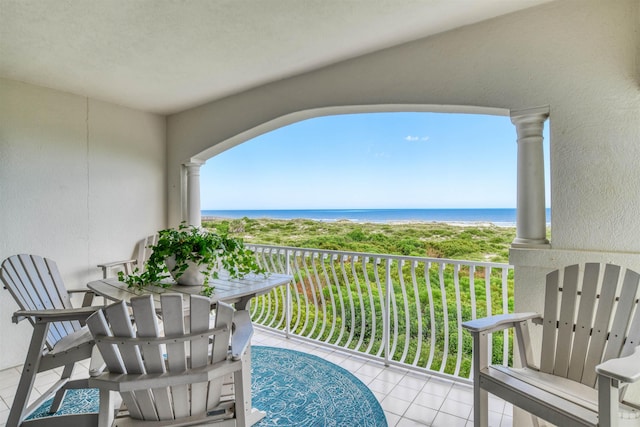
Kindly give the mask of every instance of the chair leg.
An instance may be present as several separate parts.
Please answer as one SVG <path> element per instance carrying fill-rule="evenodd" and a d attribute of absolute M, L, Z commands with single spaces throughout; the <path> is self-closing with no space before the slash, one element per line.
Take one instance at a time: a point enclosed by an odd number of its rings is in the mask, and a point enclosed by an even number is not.
<path fill-rule="evenodd" d="M 245 427 L 249 425 L 249 419 L 252 408 L 251 407 L 251 400 L 250 377 L 247 371 L 250 370 L 250 363 L 247 358 L 250 360 L 251 354 L 246 354 L 242 360 L 242 368 L 238 371 L 234 372 L 234 381 L 235 401 L 237 425 L 240 426 Z"/>
<path fill-rule="evenodd" d="M 473 384 L 474 388 L 474 427 L 488 427 L 488 391 L 481 389 L 480 378 L 480 371 L 488 366 L 488 338 L 486 332 L 473 333 L 473 374 L 474 380 Z"/>
<path fill-rule="evenodd" d="M 266 412 L 252 408 L 251 389 L 251 347 L 249 346 L 242 358 L 242 370 L 234 372 L 234 383 L 236 414 L 236 426 L 241 427 L 245 427 L 252 426 L 261 420 L 266 416 Z"/>
<path fill-rule="evenodd" d="M 114 418 L 114 412 L 113 397 L 112 393 L 108 390 L 100 389 L 99 394 L 99 406 L 98 427 L 109 427 L 113 424 Z"/>
<path fill-rule="evenodd" d="M 474 381 L 474 427 L 488 427 L 488 392 L 482 389 L 475 384 L 475 378 Z"/>
<path fill-rule="evenodd" d="M 66 387 L 62 387 L 61 389 L 56 392 L 54 399 L 51 406 L 49 410 L 49 414 L 52 414 L 58 411 L 61 406 L 67 390 Z M 61 380 L 69 380 L 72 374 L 75 363 L 72 363 L 64 366 L 63 372 L 61 376 Z"/>
<path fill-rule="evenodd" d="M 618 423 L 618 412 L 616 409 L 618 408 L 619 390 L 620 385 L 618 381 L 603 375 L 598 375 L 598 398 L 599 418 L 600 426 L 605 427 L 617 427 Z"/>
<path fill-rule="evenodd" d="M 26 359 L 13 403 L 7 421 L 6 427 L 15 427 L 19 426 L 26 415 L 24 412 L 27 406 L 36 375 L 39 370 L 42 353 L 49 324 L 47 323 L 36 323 L 34 328 Z"/>

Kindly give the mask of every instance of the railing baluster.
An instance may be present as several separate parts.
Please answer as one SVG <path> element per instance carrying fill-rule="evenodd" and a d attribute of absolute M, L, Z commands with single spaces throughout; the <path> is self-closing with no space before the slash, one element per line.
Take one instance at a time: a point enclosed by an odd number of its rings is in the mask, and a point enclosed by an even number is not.
<path fill-rule="evenodd" d="M 309 293 L 307 290 L 307 283 L 310 291 L 313 293 L 312 289 L 313 287 L 312 279 L 309 274 L 308 263 L 308 259 L 313 257 L 313 252 L 305 251 L 302 258 L 302 263 L 304 271 L 304 279 L 301 278 L 300 282 L 302 289 L 302 293 L 304 296 L 304 301 L 305 311 L 304 309 L 305 318 L 300 334 L 301 335 L 307 337 L 311 335 L 312 331 L 313 330 L 307 331 L 310 315 L 310 310 L 307 308 L 311 306 L 309 299 Z"/>
<path fill-rule="evenodd" d="M 323 319 L 327 319 L 327 312 L 326 308 L 327 304 L 324 295 L 322 283 L 319 276 L 318 271 L 318 263 L 315 261 L 318 259 L 318 255 L 316 252 L 313 256 L 313 262 L 311 262 L 311 266 L 313 271 L 313 276 L 317 284 L 318 290 L 320 297 L 320 303 L 322 307 Z M 327 322 L 323 320 L 320 330 L 314 338 L 320 340 L 326 328 Z M 317 306 L 316 308 L 316 314 L 317 312 Z M 332 320 L 334 322 L 336 321 Z"/>
<path fill-rule="evenodd" d="M 441 263 L 439 266 L 439 283 L 441 292 L 441 296 L 443 315 L 443 323 L 444 341 L 442 361 L 440 367 L 439 372 L 444 372 L 447 362 L 449 350 L 449 326 L 448 309 L 446 291 L 446 287 L 444 278 L 444 274 L 445 264 Z"/>
<path fill-rule="evenodd" d="M 268 302 L 268 294 L 260 297 L 262 304 L 256 305 L 256 311 L 252 315 L 256 322 L 263 323 L 265 318 L 265 314 L 268 309 L 270 305 Z M 261 256 L 262 266 L 268 268 L 264 255 L 266 248 L 261 251 L 262 258 Z M 257 313 L 258 308 L 261 310 Z"/>
<path fill-rule="evenodd" d="M 323 272 L 323 275 L 325 279 L 327 288 L 329 291 L 330 296 L 332 313 L 332 318 L 331 329 L 327 337 L 323 342 L 329 343 L 333 337 L 335 332 L 336 326 L 337 310 L 336 299 L 334 296 L 334 287 L 333 287 L 326 268 L 326 264 L 325 259 L 329 257 L 326 253 L 322 253 L 322 258 L 320 259 Z"/>
<path fill-rule="evenodd" d="M 395 360 L 394 356 L 396 352 L 398 343 L 399 333 L 399 317 L 398 302 L 396 296 L 395 288 L 394 284 L 393 279 L 390 274 L 390 286 L 391 313 L 393 313 L 393 332 L 391 335 L 391 339 L 390 360 Z M 388 260 L 391 264 L 395 261 L 399 263 L 401 260 L 390 259 Z"/>
<path fill-rule="evenodd" d="M 338 336 L 334 344 L 342 346 L 341 341 L 343 336 L 345 332 L 345 308 L 343 296 L 338 277 L 336 273 L 335 266 L 335 262 L 339 254 L 333 254 L 329 256 L 330 262 L 329 267 L 330 265 L 331 276 L 336 289 L 336 292 L 338 296 L 338 300 L 340 307 L 340 319 L 343 319 L 340 328 Z"/>
<path fill-rule="evenodd" d="M 340 258 L 340 268 L 344 282 L 344 286 L 348 297 L 348 303 L 350 311 L 351 317 L 351 325 L 346 343 L 343 345 L 348 348 L 349 348 L 354 336 L 356 320 L 355 311 L 355 306 L 351 290 L 351 281 L 347 275 L 347 271 L 345 268 L 345 260 L 348 256 L 344 253 Z"/>
<path fill-rule="evenodd" d="M 405 313 L 404 319 L 405 325 L 405 342 L 402 355 L 399 361 L 404 364 L 409 350 L 411 329 L 410 316 L 410 309 L 405 285 L 404 274 L 403 275 L 404 260 L 398 260 L 397 265 L 399 280 L 399 284 L 402 291 L 404 311 Z"/>
<path fill-rule="evenodd" d="M 281 329 L 286 320 L 285 310 L 287 309 L 288 305 L 286 294 L 288 286 L 284 287 L 279 287 L 272 291 L 277 307 L 282 306 L 281 310 L 276 309 L 276 313 L 275 315 L 278 322 L 273 328 L 277 329 Z"/>
<path fill-rule="evenodd" d="M 471 310 L 471 319 L 476 319 L 477 317 L 476 303 L 475 284 L 475 276 L 476 272 L 475 265 L 469 265 L 469 287 Z M 465 378 L 473 378 L 473 365 L 471 362 L 468 376 Z M 464 331 L 465 334 L 470 334 L 466 331 Z"/>
<path fill-rule="evenodd" d="M 356 265 L 359 261 L 359 256 L 353 256 L 351 262 L 351 271 L 354 282 L 358 295 L 359 304 L 360 310 L 360 323 L 361 321 L 359 338 L 354 350 L 358 351 L 362 345 L 365 336 L 366 320 L 366 311 L 362 294 L 361 286 L 358 277 L 356 270 Z"/>
<path fill-rule="evenodd" d="M 416 276 L 416 268 L 418 264 L 418 261 L 414 260 L 411 263 L 411 276 L 413 288 L 415 299 L 415 306 L 417 321 L 417 337 L 420 338 L 416 340 L 417 342 L 416 354 L 412 363 L 413 366 L 417 366 L 421 355 L 422 343 L 422 325 L 423 321 L 422 319 L 421 304 L 418 283 Z"/>
<path fill-rule="evenodd" d="M 456 317 L 457 323 L 456 327 L 457 331 L 457 347 L 456 364 L 454 372 L 454 377 L 459 375 L 462 358 L 463 332 L 462 325 L 462 311 L 460 289 L 460 265 L 456 263 L 454 266 L 454 284 L 456 304 Z"/>
<path fill-rule="evenodd" d="M 285 310 L 286 325 L 285 334 L 288 339 L 291 332 L 290 325 L 291 327 L 292 304 L 291 289 L 294 285 L 294 281 L 286 285 L 286 305 Z M 286 269 L 286 273 L 290 275 L 292 274 L 291 263 L 291 254 L 294 253 L 290 250 L 285 249 Z"/>
<path fill-rule="evenodd" d="M 268 302 L 267 309 L 264 318 L 264 322 L 267 326 L 272 327 L 274 322 L 275 322 L 278 311 L 277 309 L 278 307 L 277 292 L 270 292 L 264 296 Z M 265 256 L 265 252 L 267 252 L 270 258 L 272 250 L 268 251 L 263 251 L 263 257 Z M 265 257 L 265 264 L 268 264 L 266 260 L 268 259 Z M 272 312 L 272 307 L 273 309 L 273 315 Z"/>
<path fill-rule="evenodd" d="M 273 296 L 275 307 L 272 323 L 271 321 L 268 327 L 272 327 L 276 329 L 280 329 L 284 321 L 285 317 L 281 314 L 285 308 L 286 301 L 283 297 L 284 290 L 281 287 L 274 289 L 270 292 Z M 281 258 L 280 254 L 280 250 L 276 248 L 271 248 L 268 252 L 263 250 L 263 256 L 265 252 L 269 255 L 265 262 L 271 265 L 274 271 L 281 272 L 283 271 L 279 262 Z M 281 304 L 283 308 L 280 309 Z"/>
<path fill-rule="evenodd" d="M 362 269 L 362 273 L 365 280 L 365 286 L 368 291 L 369 300 L 369 304 L 371 309 L 371 327 L 370 340 L 364 352 L 368 354 L 370 353 L 376 341 L 377 321 L 376 322 L 377 316 L 372 288 L 369 276 L 367 269 L 367 264 L 369 263 L 370 257 L 366 256 L 361 256 L 362 261 L 361 265 Z M 363 328 L 364 331 L 364 325 Z"/>
<path fill-rule="evenodd" d="M 508 270 L 503 268 L 502 271 L 502 305 L 503 313 L 509 313 L 508 304 L 508 290 L 506 285 L 508 281 Z M 509 360 L 509 330 L 504 328 L 503 333 L 503 360 L 502 364 L 507 365 Z"/>
<path fill-rule="evenodd" d="M 265 320 L 266 326 L 267 326 L 271 327 L 273 323 L 274 319 L 274 315 L 272 313 L 272 308 L 274 312 L 276 309 L 274 306 L 276 305 L 275 301 L 274 294 L 273 292 L 270 292 L 265 295 L 266 299 L 268 302 L 267 308 L 265 316 Z"/>
<path fill-rule="evenodd" d="M 300 265 L 299 267 L 300 259 L 304 254 L 300 251 L 295 251 L 294 254 L 293 266 L 294 268 L 294 276 L 298 279 L 293 283 L 294 289 L 294 294 L 296 298 L 296 304 L 295 302 L 296 309 L 295 322 L 291 329 L 292 333 L 297 334 L 298 332 L 298 326 L 300 321 L 301 315 L 301 303 L 300 292 L 298 292 L 298 284 L 302 279 L 303 274 L 301 272 Z"/>
<path fill-rule="evenodd" d="M 475 265 L 469 265 L 469 290 L 470 294 L 471 314 L 471 319 L 476 319 L 477 314 L 476 309 L 475 281 Z"/>
<path fill-rule="evenodd" d="M 262 251 L 262 264 L 267 270 L 272 271 L 274 270 L 273 257 L 272 252 L 273 254 L 273 249 L 270 248 L 270 249 Z"/>
<path fill-rule="evenodd" d="M 277 251 L 276 256 L 277 267 L 277 271 L 281 272 L 285 274 L 290 274 L 290 267 L 288 263 L 289 262 L 288 255 L 289 251 L 286 249 L 284 249 L 284 256 L 280 250 Z M 284 265 L 283 263 L 284 260 Z"/>
<path fill-rule="evenodd" d="M 425 262 L 425 272 L 426 286 L 428 295 L 430 314 L 430 346 L 429 357 L 426 366 L 426 370 L 432 370 L 432 365 L 435 353 L 435 349 L 437 332 L 437 326 L 435 317 L 434 302 L 431 285 L 430 273 L 431 267 L 431 262 Z"/>
<path fill-rule="evenodd" d="M 491 280 L 492 267 L 486 267 L 485 270 L 485 287 L 486 309 L 486 316 L 492 316 L 492 303 Z M 489 334 L 487 349 L 489 357 L 489 363 L 492 363 L 492 344 L 493 346 L 492 334 Z"/>
<path fill-rule="evenodd" d="M 389 365 L 390 355 L 390 345 L 391 335 L 390 331 L 391 327 L 390 323 L 391 304 L 391 300 L 392 292 L 393 288 L 391 282 L 391 259 L 386 258 L 385 267 L 385 300 L 386 314 L 384 318 L 386 321 L 384 327 L 383 339 L 384 349 L 384 359 L 385 365 Z"/>

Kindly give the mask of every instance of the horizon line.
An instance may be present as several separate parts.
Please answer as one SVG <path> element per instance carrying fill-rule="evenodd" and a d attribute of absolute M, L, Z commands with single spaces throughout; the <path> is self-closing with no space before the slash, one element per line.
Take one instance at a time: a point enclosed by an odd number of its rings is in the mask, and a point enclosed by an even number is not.
<path fill-rule="evenodd" d="M 307 208 L 223 208 L 218 208 L 214 209 L 208 208 L 202 208 L 201 211 L 293 211 L 316 210 L 455 210 L 469 210 L 492 209 L 518 209 L 515 207 L 443 207 L 417 208 L 413 207 L 409 208 L 399 207 L 386 207 L 382 208 L 376 207 L 373 208 L 355 207 L 346 208 L 342 207 L 326 207 L 322 208 L 316 207 L 309 207 Z M 545 207 L 545 209 L 551 209 L 551 207 Z"/>

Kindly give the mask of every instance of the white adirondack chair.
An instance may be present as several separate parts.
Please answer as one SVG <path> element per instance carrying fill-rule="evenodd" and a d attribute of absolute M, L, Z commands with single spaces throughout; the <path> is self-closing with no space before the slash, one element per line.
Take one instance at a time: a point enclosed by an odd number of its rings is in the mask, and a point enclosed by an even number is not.
<path fill-rule="evenodd" d="M 158 239 L 158 234 L 153 234 L 137 242 L 134 253 L 135 258 L 107 263 L 97 265 L 97 267 L 102 269 L 103 278 L 109 277 L 114 269 L 121 270 L 127 275 L 131 274 L 137 267 L 141 272 L 144 271 L 144 267 L 145 263 L 149 258 L 152 252 L 149 247 L 156 244 Z"/>
<path fill-rule="evenodd" d="M 189 325 L 185 325 L 183 298 L 177 294 L 161 295 L 161 311 L 157 310 L 150 295 L 131 299 L 133 322 L 125 302 L 116 303 L 92 315 L 87 322 L 107 365 L 107 372 L 90 380 L 90 385 L 100 389 L 100 427 L 140 425 L 189 425 L 216 422 L 216 426 L 247 426 L 246 416 L 249 412 L 245 406 L 245 395 L 250 392 L 250 383 L 243 374 L 251 367 L 245 357 L 253 331 L 248 311 L 235 311 L 232 307 L 221 302 L 217 303 L 216 326 L 211 329 L 209 325 L 210 305 L 209 297 L 190 296 Z M 114 392 L 119 392 L 128 414 L 124 419 L 114 414 Z M 229 381 L 233 373 L 233 392 L 230 396 L 223 394 L 223 381 Z M 157 313 L 163 318 L 164 336 L 159 331 Z"/>
<path fill-rule="evenodd" d="M 547 274 L 544 314 L 543 318 L 535 313 L 500 315 L 466 322 L 462 325 L 472 333 L 474 341 L 473 377 L 474 381 L 474 426 L 488 426 L 487 400 L 489 392 L 531 413 L 535 424 L 538 417 L 559 426 L 593 426 L 640 425 L 640 409 L 626 403 L 622 400 L 625 385 L 640 380 L 640 312 L 638 300 L 640 295 L 639 274 L 627 268 L 622 275 L 620 266 L 609 264 L 588 263 L 583 266 L 573 265 Z M 514 328 L 523 368 L 512 368 L 490 364 L 487 346 L 489 333 L 510 327 Z M 543 325 L 540 367 L 534 366 L 532 348 L 529 342 L 528 320 Z"/>
<path fill-rule="evenodd" d="M 70 379 L 76 362 L 89 358 L 92 354 L 93 343 L 91 335 L 87 328 L 82 326 L 86 318 L 101 307 L 89 307 L 94 296 L 89 290 L 67 291 L 62 280 L 57 266 L 52 260 L 33 255 L 20 254 L 6 258 L 0 268 L 0 278 L 5 287 L 9 290 L 20 308 L 13 316 L 14 323 L 27 319 L 33 325 L 34 329 L 21 376 L 7 422 L 7 427 L 14 427 L 20 425 L 53 425 L 63 417 L 56 417 L 55 421 L 44 419 L 24 421 L 25 418 L 45 401 L 56 394 L 49 412 L 53 413 L 58 410 L 68 389 L 87 387 L 87 379 L 70 381 Z M 28 407 L 27 406 L 37 373 L 51 370 L 59 367 L 64 367 L 60 379 Z M 96 416 L 84 414 L 65 419 L 64 425 L 88 425 L 96 422 Z M 83 308 L 72 308 L 69 294 L 75 292 L 85 293 Z M 98 371 L 99 367 L 94 367 L 94 372 Z M 7 348 L 4 342 L 3 349 Z"/>

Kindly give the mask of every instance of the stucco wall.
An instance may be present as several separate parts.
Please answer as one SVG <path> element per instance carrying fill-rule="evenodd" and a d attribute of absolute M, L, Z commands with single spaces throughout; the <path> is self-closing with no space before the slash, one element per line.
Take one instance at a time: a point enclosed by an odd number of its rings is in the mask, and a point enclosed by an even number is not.
<path fill-rule="evenodd" d="M 400 104 L 440 105 L 459 105 L 511 109 L 550 105 L 552 230 L 553 248 L 607 251 L 640 252 L 640 174 L 637 169 L 640 152 L 640 94 L 638 72 L 639 30 L 637 1 L 569 0 L 548 4 L 372 54 L 259 88 L 168 117 L 169 169 L 169 221 L 174 224 L 180 221 L 180 163 L 200 154 L 203 158 L 256 134 L 282 125 L 297 112 L 346 106 Z"/>
<path fill-rule="evenodd" d="M 136 240 L 166 225 L 166 129 L 164 117 L 136 111 L 74 95 L 0 78 L 0 260 L 17 253 L 32 253 L 55 259 L 68 288 L 83 288 L 89 280 L 100 277 L 96 264 L 130 257 Z M 17 326 L 10 323 L 11 315 L 17 308 L 7 290 L 0 290 L 0 355 L 0 369 L 23 362 L 31 330 L 26 321 Z"/>

